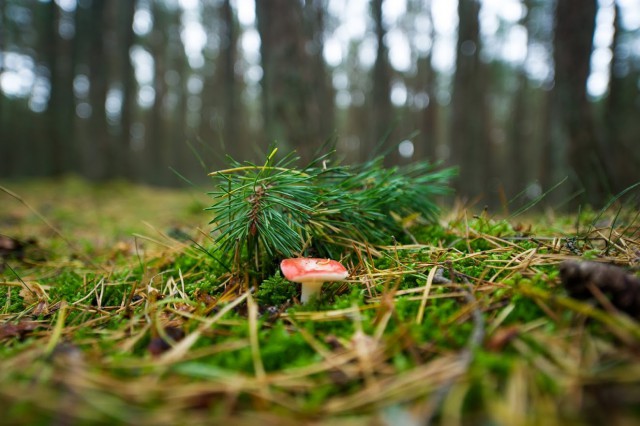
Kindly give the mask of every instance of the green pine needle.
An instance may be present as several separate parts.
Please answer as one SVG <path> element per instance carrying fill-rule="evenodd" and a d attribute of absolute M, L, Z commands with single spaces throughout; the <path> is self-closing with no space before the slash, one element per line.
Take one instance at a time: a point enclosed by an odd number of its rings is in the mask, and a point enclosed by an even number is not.
<path fill-rule="evenodd" d="M 248 163 L 241 164 L 231 158 L 230 168 L 212 173 L 217 188 L 210 193 L 215 203 L 207 209 L 214 213 L 211 221 L 216 242 L 221 249 L 229 253 L 240 253 L 236 260 L 256 259 L 256 267 L 274 258 L 302 255 L 304 250 L 310 248 L 318 255 L 330 255 L 343 242 L 350 240 L 366 241 L 373 244 L 386 243 L 403 230 L 392 214 L 402 217 L 417 213 L 431 221 L 437 218 L 439 211 L 433 198 L 450 192 L 448 182 L 457 172 L 453 169 L 434 170 L 433 165 L 423 161 L 406 167 L 383 168 L 381 157 L 361 165 L 325 167 L 333 152 L 318 158 L 308 166 L 301 169 L 296 168 L 297 157 L 292 153 L 276 161 L 275 156 L 277 150 L 273 150 L 263 165 Z"/>

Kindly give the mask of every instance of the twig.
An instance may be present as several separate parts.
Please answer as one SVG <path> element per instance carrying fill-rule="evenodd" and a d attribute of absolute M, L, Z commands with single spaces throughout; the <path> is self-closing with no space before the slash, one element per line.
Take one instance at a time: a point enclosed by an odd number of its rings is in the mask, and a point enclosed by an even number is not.
<path fill-rule="evenodd" d="M 21 283 L 32 295 L 37 297 L 37 295 L 30 287 L 8 263 L 6 263 L 5 266 L 7 266 L 13 273 L 16 277 Z"/>

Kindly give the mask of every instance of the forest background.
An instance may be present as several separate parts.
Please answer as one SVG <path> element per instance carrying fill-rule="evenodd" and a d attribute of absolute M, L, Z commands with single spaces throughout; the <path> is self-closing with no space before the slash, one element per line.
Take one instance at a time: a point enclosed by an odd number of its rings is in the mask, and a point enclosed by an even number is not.
<path fill-rule="evenodd" d="M 237 159 L 261 162 L 275 140 L 285 153 L 294 148 L 305 161 L 311 160 L 324 142 L 334 137 L 338 156 L 345 163 L 361 162 L 383 153 L 388 167 L 422 159 L 460 167 L 455 186 L 459 198 L 496 208 L 526 203 L 551 190 L 544 200 L 556 207 L 589 203 L 598 206 L 640 179 L 640 0 L 260 0 L 128 0 L 0 0 L 0 178 L 52 177 L 72 174 L 99 181 L 118 179 L 163 186 L 184 185 L 184 180 L 205 183 L 207 173 L 225 166 L 225 154 Z"/>

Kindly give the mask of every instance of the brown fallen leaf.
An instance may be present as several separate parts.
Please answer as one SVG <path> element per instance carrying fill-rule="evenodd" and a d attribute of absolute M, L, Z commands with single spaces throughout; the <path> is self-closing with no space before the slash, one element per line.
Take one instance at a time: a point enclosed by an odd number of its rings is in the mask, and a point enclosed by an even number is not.
<path fill-rule="evenodd" d="M 510 326 L 502 327 L 497 329 L 487 340 L 485 344 L 486 349 L 493 352 L 499 352 L 503 350 L 505 346 L 518 336 L 520 332 L 518 325 L 512 325 Z"/>
<path fill-rule="evenodd" d="M 570 295 L 577 299 L 595 299 L 604 309 L 613 307 L 635 318 L 640 318 L 640 278 L 617 266 L 587 261 L 580 262 L 574 261 L 565 261 L 560 266 L 560 274 L 562 283 Z"/>
<path fill-rule="evenodd" d="M 35 282 L 25 282 L 18 295 L 23 298 L 24 305 L 25 307 L 34 306 L 33 310 L 30 314 L 37 316 L 42 315 L 46 315 L 50 313 L 49 302 L 48 296 L 44 288 Z"/>
<path fill-rule="evenodd" d="M 154 356 L 158 356 L 165 352 L 171 348 L 171 343 L 166 340 L 161 336 L 157 336 L 152 338 L 147 348 L 150 353 Z M 175 342 L 182 340 L 184 337 L 184 332 L 181 328 L 170 326 L 164 328 L 164 333 L 165 331 L 167 337 Z"/>
<path fill-rule="evenodd" d="M 23 339 L 27 335 L 36 329 L 40 327 L 46 327 L 46 325 L 40 323 L 35 321 L 24 320 L 17 323 L 6 323 L 0 324 L 0 341 L 7 339 L 14 338 Z"/>

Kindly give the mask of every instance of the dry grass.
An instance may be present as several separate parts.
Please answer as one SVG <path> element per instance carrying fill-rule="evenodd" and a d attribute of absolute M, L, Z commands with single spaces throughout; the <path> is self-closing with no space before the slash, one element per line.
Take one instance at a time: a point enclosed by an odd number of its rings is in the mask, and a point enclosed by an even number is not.
<path fill-rule="evenodd" d="M 575 230 L 574 219 L 533 217 L 520 224 L 468 217 L 464 210 L 453 211 L 442 221 L 441 234 L 428 239 L 419 226 L 410 229 L 416 243 L 373 248 L 362 242 L 352 242 L 349 282 L 329 288 L 332 304 L 318 304 L 315 309 L 282 306 L 278 313 L 268 313 L 241 281 L 225 272 L 213 278 L 210 259 L 170 233 L 176 226 L 206 246 L 206 217 L 196 208 L 207 203 L 205 196 L 122 186 L 96 188 L 73 180 L 60 184 L 8 185 L 23 201 L 0 192 L 0 233 L 24 240 L 34 236 L 38 243 L 21 259 L 9 259 L 0 281 L 0 294 L 6 294 L 0 316 L 0 403 L 10 422 L 25 424 L 207 424 L 232 420 L 233 424 L 408 424 L 443 423 L 556 424 L 576 423 L 631 424 L 640 420 L 640 328 L 638 322 L 609 305 L 571 299 L 561 287 L 556 268 L 563 260 L 589 258 L 637 270 L 640 260 L 640 234 L 634 212 L 609 218 L 604 214 L 592 229 Z M 295 365 L 272 368 L 268 363 L 277 330 L 283 330 L 296 345 L 282 341 L 282 359 L 296 359 Z M 53 289 L 66 284 L 64 271 L 73 271 L 81 282 L 72 301 Z M 216 360 L 243 356 L 248 355 L 248 368 L 221 367 Z M 188 290 L 213 281 L 218 285 L 205 294 Z M 310 354 L 302 360 L 293 351 L 301 347 Z M 348 294 L 353 288 L 362 289 L 360 299 Z M 566 237 L 579 236 L 574 244 Z"/>

